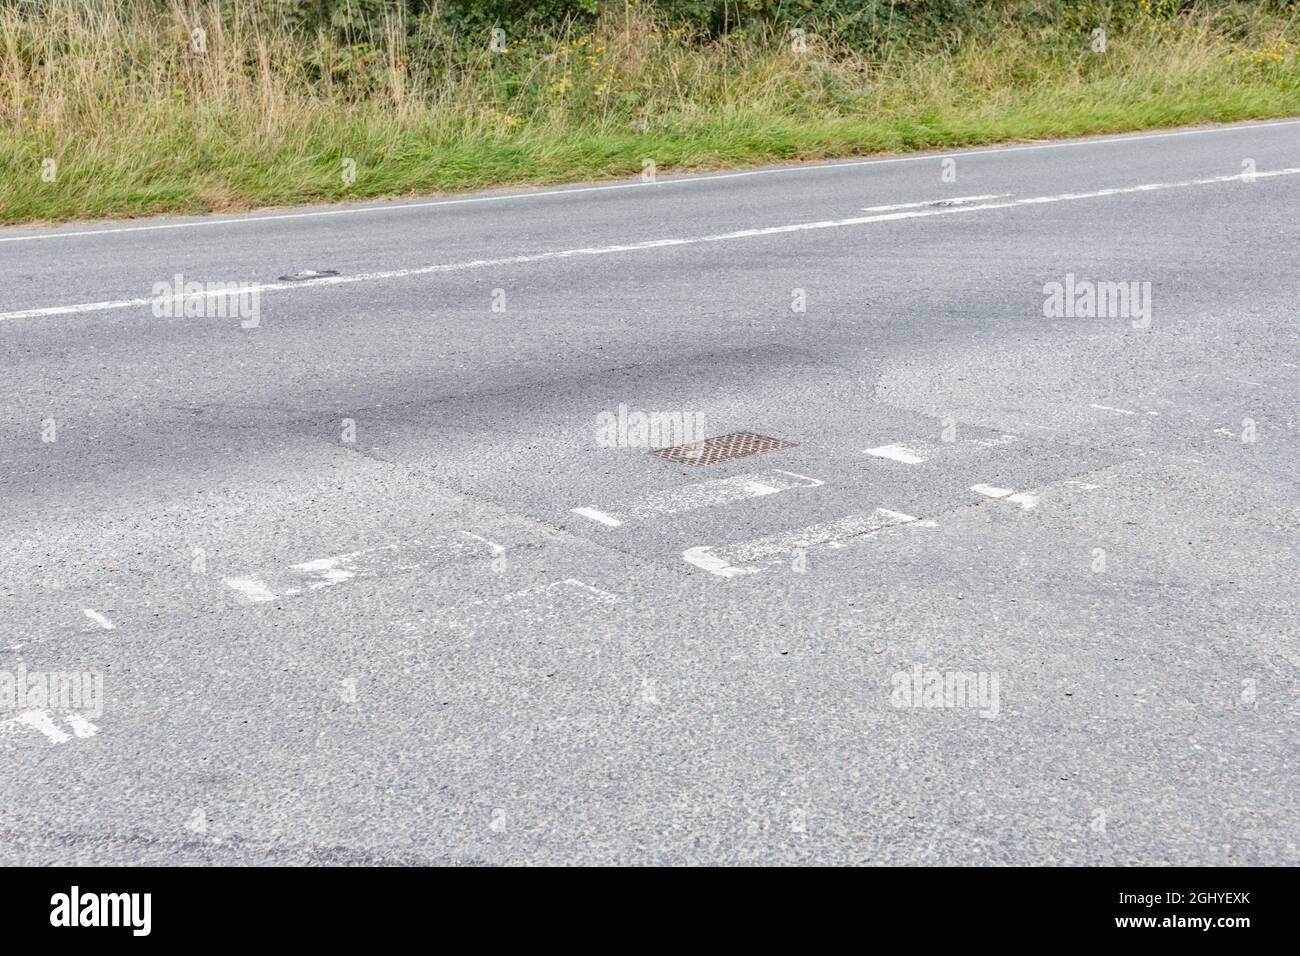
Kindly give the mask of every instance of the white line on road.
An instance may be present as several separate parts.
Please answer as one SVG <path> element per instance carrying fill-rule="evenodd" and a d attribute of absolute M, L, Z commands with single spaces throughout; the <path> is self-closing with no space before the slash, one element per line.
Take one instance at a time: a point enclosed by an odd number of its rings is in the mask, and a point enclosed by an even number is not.
<path fill-rule="evenodd" d="M 910 449 L 900 445 L 891 444 L 865 450 L 865 454 L 895 461 L 906 464 L 918 464 L 927 460 L 925 457 Z"/>
<path fill-rule="evenodd" d="M 964 203 L 968 203 L 1008 197 L 1012 194 L 984 194 L 971 196 L 942 198 L 930 200 L 889 205 L 863 207 L 861 211 L 872 212 L 881 212 L 905 209 L 928 207 L 942 207 Z"/>
<path fill-rule="evenodd" d="M 79 738 L 86 738 L 94 736 L 98 733 L 99 728 L 93 723 L 80 714 L 75 713 L 65 714 L 65 720 L 72 728 L 74 735 Z"/>
<path fill-rule="evenodd" d="M 53 743 L 58 744 L 67 742 L 72 739 L 72 736 L 57 726 L 48 711 L 38 709 L 24 712 L 16 718 L 17 722 L 37 730 Z"/>
<path fill-rule="evenodd" d="M 994 155 L 1031 151 L 1104 145 L 1186 136 L 1201 135 L 1295 125 L 1300 119 L 1271 122 L 1201 128 L 1008 146 L 1001 146 L 851 161 L 777 167 L 705 175 L 662 178 L 653 183 L 639 181 L 425 201 L 374 206 L 360 206 L 286 213 L 162 223 L 0 237 L 0 242 L 16 242 L 251 223 L 394 211 L 512 200 L 545 198 L 593 192 L 670 186 L 765 175 L 813 172 L 899 163 L 930 161 L 948 156 L 963 157 Z"/>
<path fill-rule="evenodd" d="M 91 609 L 84 609 L 83 613 L 91 620 L 95 622 L 105 629 L 110 630 L 114 629 L 114 625 L 111 620 L 101 613 Z"/>
<path fill-rule="evenodd" d="M 762 497 L 797 488 L 819 487 L 824 481 L 773 468 L 767 471 L 689 484 L 659 492 L 631 502 L 611 513 L 587 507 L 573 508 L 571 512 L 609 526 L 618 526 L 629 520 L 642 520 L 656 516 L 673 514 L 737 502 L 751 498 Z"/>
<path fill-rule="evenodd" d="M 1038 496 L 1030 493 L 1017 493 L 1010 489 L 1005 489 L 985 484 L 972 485 L 971 490 L 987 497 L 1006 500 L 1016 504 L 1023 509 L 1027 510 L 1035 508 L 1039 502 Z"/>
<path fill-rule="evenodd" d="M 236 591 L 242 599 L 255 603 L 273 601 L 277 597 L 261 579 L 254 577 L 248 578 L 229 578 L 223 579 L 225 584 Z"/>
<path fill-rule="evenodd" d="M 571 512 L 609 526 L 616 527 L 622 525 L 623 521 L 597 509 L 588 507 L 578 507 L 571 509 Z"/>
<path fill-rule="evenodd" d="M 755 228 L 703 236 L 662 239 L 453 263 L 444 263 L 412 268 L 326 277 L 315 280 L 244 285 L 236 291 L 212 290 L 171 297 L 172 305 L 192 300 L 208 300 L 280 291 L 301 291 L 324 287 L 559 260 L 569 258 L 641 251 L 658 248 L 684 246 L 818 230 L 850 227 L 874 223 L 964 214 L 974 212 L 1097 198 L 1242 181 L 1242 173 L 1187 181 L 1147 184 L 1076 193 L 1065 193 L 998 202 L 909 210 L 836 220 L 825 220 Z M 150 305 L 154 300 L 149 297 L 28 309 L 0 314 L 0 320 L 24 319 L 113 310 Z M 1253 181 L 1300 174 L 1300 167 L 1251 173 Z"/>
<path fill-rule="evenodd" d="M 721 548 L 720 553 L 711 546 L 698 546 L 683 551 L 683 559 L 693 565 L 718 576 L 729 578 L 759 572 L 760 568 L 745 566 L 769 561 L 798 550 L 821 545 L 836 546 L 846 539 L 872 534 L 888 527 L 918 521 L 915 517 L 887 509 L 878 508 L 868 515 L 855 515 L 791 531 L 784 532 Z"/>

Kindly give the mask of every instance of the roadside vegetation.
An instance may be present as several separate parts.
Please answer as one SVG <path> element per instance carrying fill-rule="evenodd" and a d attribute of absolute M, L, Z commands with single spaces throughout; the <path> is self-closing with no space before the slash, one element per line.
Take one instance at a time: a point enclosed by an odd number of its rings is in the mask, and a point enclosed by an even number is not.
<path fill-rule="evenodd" d="M 1283 0 L 1228 2 L 1151 0 L 642 0 L 0 0 L 0 223 L 184 213 L 636 175 L 651 161 L 660 172 L 1300 115 L 1300 4 Z"/>

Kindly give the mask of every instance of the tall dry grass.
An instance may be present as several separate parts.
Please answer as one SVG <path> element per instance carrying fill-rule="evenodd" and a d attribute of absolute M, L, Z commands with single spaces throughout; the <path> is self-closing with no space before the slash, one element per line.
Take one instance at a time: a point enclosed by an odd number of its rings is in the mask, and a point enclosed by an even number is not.
<path fill-rule="evenodd" d="M 509 38 L 504 51 L 492 51 L 485 39 L 457 37 L 435 19 L 388 14 L 363 44 L 303 31 L 268 7 L 173 2 L 164 7 L 133 0 L 46 0 L 28 7 L 0 6 L 0 220 L 13 221 L 213 209 L 628 174 L 649 156 L 662 168 L 814 157 L 1300 113 L 1295 17 L 1259 17 L 1225 35 L 1209 14 L 1149 18 L 1110 40 L 1105 56 L 1089 52 L 1086 35 L 1069 29 L 1032 33 L 1009 22 L 978 36 L 870 57 L 813 34 L 798 52 L 781 31 L 707 39 L 629 9 L 603 18 L 592 32 Z M 358 171 L 352 182 L 341 172 L 349 159 Z"/>

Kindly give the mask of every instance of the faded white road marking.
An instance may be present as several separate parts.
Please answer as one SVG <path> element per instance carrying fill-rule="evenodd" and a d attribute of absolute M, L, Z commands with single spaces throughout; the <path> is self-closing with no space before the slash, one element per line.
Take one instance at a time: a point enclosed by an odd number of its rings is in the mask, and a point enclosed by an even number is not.
<path fill-rule="evenodd" d="M 865 454 L 887 459 L 907 464 L 918 464 L 927 460 L 925 457 L 910 449 L 900 445 L 891 444 L 865 450 Z"/>
<path fill-rule="evenodd" d="M 729 578 L 758 572 L 763 569 L 751 565 L 766 563 L 798 550 L 819 546 L 842 547 L 844 540 L 872 534 L 891 526 L 916 522 L 915 517 L 887 509 L 875 509 L 871 514 L 852 516 L 719 548 L 707 545 L 690 548 L 683 552 L 683 560 L 717 576 Z"/>
<path fill-rule="evenodd" d="M 945 156 L 963 157 L 992 156 L 1030 151 L 1106 145 L 1176 137 L 1231 132 L 1294 125 L 1300 120 L 1281 121 L 1223 126 L 1018 145 L 979 148 L 850 161 L 786 166 L 713 174 L 659 178 L 654 184 L 639 181 L 425 201 L 374 206 L 361 206 L 309 211 L 127 226 L 0 237 L 0 242 L 14 242 L 239 224 L 254 224 L 287 220 L 396 211 L 444 206 L 558 197 L 574 194 L 643 188 L 659 189 L 668 186 L 768 175 L 813 172 L 914 162 L 931 162 Z"/>
<path fill-rule="evenodd" d="M 1089 406 L 1094 409 L 1113 412 L 1126 415 L 1135 416 L 1140 414 L 1136 411 L 1105 405 L 1092 403 Z M 1160 412 L 1148 410 L 1144 413 L 1150 416 L 1159 416 Z"/>
<path fill-rule="evenodd" d="M 236 292 L 211 290 L 173 297 L 172 303 L 228 298 L 232 295 L 305 290 L 364 282 L 372 282 L 487 268 L 493 268 L 678 246 L 685 246 L 886 222 L 964 214 L 981 211 L 1072 201 L 1240 181 L 1241 174 L 1123 187 L 1076 193 L 1064 193 L 1023 199 L 901 211 L 845 219 L 814 221 L 748 229 L 703 236 L 649 240 L 597 247 L 579 248 L 491 259 L 482 259 L 376 272 L 334 276 L 299 282 L 249 283 Z M 114 310 L 151 305 L 153 298 L 136 298 L 28 309 L 0 314 L 0 320 L 36 318 Z M 1300 167 L 1254 172 L 1254 181 L 1300 174 Z"/>
<path fill-rule="evenodd" d="M 623 522 L 619 519 L 611 516 L 597 509 L 586 507 L 571 508 L 571 512 L 609 526 L 620 526 Z"/>
<path fill-rule="evenodd" d="M 479 535 L 458 529 L 454 534 L 441 535 L 428 542 L 415 540 L 395 543 L 318 558 L 289 565 L 282 573 L 224 579 L 224 583 L 238 593 L 241 602 L 264 602 L 276 600 L 277 594 L 289 596 L 328 588 L 358 579 L 414 570 L 442 561 L 467 560 L 484 557 L 483 548 L 494 558 L 507 551 L 503 545 Z"/>
<path fill-rule="evenodd" d="M 988 497 L 998 499 L 1004 499 L 1016 504 L 1023 509 L 1028 510 L 1037 506 L 1039 502 L 1039 496 L 1028 493 L 1018 493 L 1011 490 L 985 484 L 978 484 L 971 487 L 971 490 Z"/>
<path fill-rule="evenodd" d="M 456 607 L 448 608 L 444 623 L 451 627 L 482 626 L 499 619 L 513 608 L 525 609 L 533 626 L 558 614 L 563 606 L 581 613 L 590 613 L 593 601 L 598 606 L 612 606 L 622 604 L 624 599 L 613 593 L 574 578 L 567 578 L 508 593 L 474 600 Z"/>
<path fill-rule="evenodd" d="M 54 744 L 64 744 L 75 738 L 86 738 L 94 736 L 99 732 L 99 728 L 84 716 L 78 713 L 71 713 L 64 715 L 64 719 L 72 729 L 71 734 L 61 728 L 48 710 L 38 708 L 21 712 L 15 717 L 0 722 L 0 736 L 14 736 L 30 729 L 38 732 L 50 742 Z"/>
<path fill-rule="evenodd" d="M 986 194 L 973 196 L 941 198 L 931 200 L 878 206 L 863 207 L 862 211 L 871 212 L 883 212 L 904 209 L 928 207 L 936 207 L 1005 198 L 1012 194 Z"/>
<path fill-rule="evenodd" d="M 495 556 L 503 554 L 506 550 L 505 546 L 479 535 L 469 532 L 461 530 L 460 534 L 487 545 L 492 555 Z"/>
<path fill-rule="evenodd" d="M 114 625 L 111 620 L 101 613 L 91 609 L 83 609 L 84 615 L 105 629 L 110 630 L 114 629 Z"/>
<path fill-rule="evenodd" d="M 99 728 L 82 715 L 75 713 L 65 715 L 66 722 L 72 727 L 74 735 L 79 738 L 86 738 L 94 736 L 99 732 Z"/>
<path fill-rule="evenodd" d="M 570 509 L 572 512 L 610 526 L 617 526 L 627 522 L 728 504 L 756 497 L 762 497 L 791 489 L 823 486 L 823 481 L 783 470 L 773 469 L 767 471 L 688 484 L 658 492 L 630 502 L 609 512 L 586 507 Z"/>
<path fill-rule="evenodd" d="M 275 600 L 276 596 L 261 579 L 254 577 L 246 578 L 223 578 L 225 584 L 236 591 L 242 599 L 251 602 L 266 602 Z"/>
<path fill-rule="evenodd" d="M 17 716 L 16 721 L 40 732 L 53 743 L 58 744 L 64 743 L 72 739 L 71 735 L 59 728 L 46 710 L 29 710 Z"/>
<path fill-rule="evenodd" d="M 289 566 L 291 572 L 316 579 L 308 582 L 308 588 L 317 589 L 345 582 L 357 576 L 355 571 L 343 566 L 364 552 L 353 553 L 322 558 Z"/>

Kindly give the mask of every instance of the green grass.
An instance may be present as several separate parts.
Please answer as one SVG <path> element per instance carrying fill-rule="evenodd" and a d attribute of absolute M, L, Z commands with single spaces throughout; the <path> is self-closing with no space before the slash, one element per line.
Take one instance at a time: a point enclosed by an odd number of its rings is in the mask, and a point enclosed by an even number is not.
<path fill-rule="evenodd" d="M 453 191 L 505 184 L 545 184 L 639 174 L 647 158 L 662 172 L 1027 140 L 1300 114 L 1300 64 L 1295 17 L 1261 18 L 1222 32 L 1211 15 L 1137 19 L 1110 38 L 1104 55 L 1089 51 L 1087 32 L 1059 28 L 1030 34 L 1010 21 L 952 43 L 873 58 L 814 36 L 806 52 L 796 53 L 778 36 L 703 40 L 639 14 L 605 18 L 589 36 L 513 38 L 509 54 L 469 48 L 430 24 L 397 23 L 383 40 L 351 48 L 271 22 L 177 6 L 158 16 L 127 0 L 53 0 L 41 17 L 0 10 L 0 222 L 13 223 L 208 211 Z M 189 37 L 195 25 L 206 29 L 206 54 L 194 54 Z M 53 181 L 42 180 L 42 163 L 58 163 Z M 346 160 L 355 161 L 355 181 L 344 181 Z"/>

